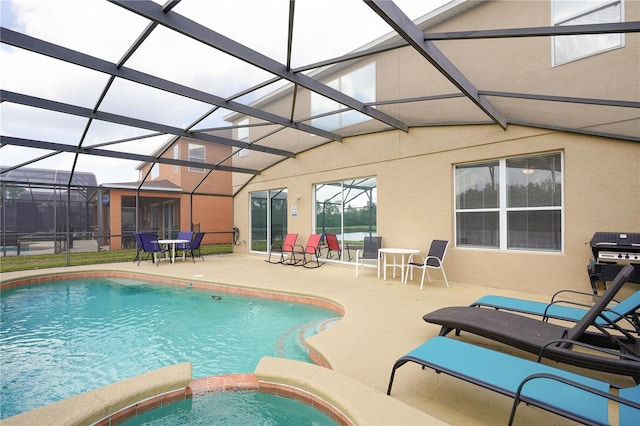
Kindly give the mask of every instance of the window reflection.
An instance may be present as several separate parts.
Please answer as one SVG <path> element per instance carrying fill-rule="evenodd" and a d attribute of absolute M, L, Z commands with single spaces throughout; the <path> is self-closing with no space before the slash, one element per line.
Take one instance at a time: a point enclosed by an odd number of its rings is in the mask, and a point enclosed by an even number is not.
<path fill-rule="evenodd" d="M 343 249 L 348 244 L 351 251 L 361 247 L 365 236 L 373 236 L 377 234 L 377 180 L 374 176 L 340 181 L 323 183 L 315 185 L 315 232 L 323 234 L 330 233 L 336 234 Z M 343 251 L 341 260 L 349 261 L 349 253 Z"/>
<path fill-rule="evenodd" d="M 579 25 L 622 22 L 621 0 L 554 0 L 552 4 L 553 24 L 557 26 L 568 25 Z M 553 37 L 553 59 L 554 65 L 558 65 L 608 50 L 623 46 L 624 40 L 622 33 L 610 34 L 570 35 Z"/>
<path fill-rule="evenodd" d="M 311 115 L 316 116 L 333 112 L 336 113 L 312 119 L 311 124 L 312 126 L 331 131 L 360 123 L 369 120 L 370 117 L 359 112 L 353 110 L 342 112 L 336 112 L 344 108 L 341 104 L 314 92 L 311 92 Z M 375 63 L 371 63 L 327 83 L 328 86 L 364 103 L 375 102 L 376 98 L 376 72 Z"/>

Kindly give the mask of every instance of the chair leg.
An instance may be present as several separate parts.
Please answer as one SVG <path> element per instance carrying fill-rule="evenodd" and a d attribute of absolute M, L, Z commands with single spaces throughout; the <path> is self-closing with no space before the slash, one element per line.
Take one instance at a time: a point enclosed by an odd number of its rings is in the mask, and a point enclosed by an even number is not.
<path fill-rule="evenodd" d="M 423 267 L 423 272 L 421 277 L 421 281 L 420 290 L 424 289 L 423 288 L 425 272 L 426 273 L 428 277 L 429 275 L 426 267 L 427 266 Z M 429 280 L 430 282 L 430 277 Z"/>
<path fill-rule="evenodd" d="M 440 270 L 441 269 L 445 283 L 447 288 L 449 288 L 448 280 L 447 280 L 445 272 L 443 268 L 441 266 Z"/>

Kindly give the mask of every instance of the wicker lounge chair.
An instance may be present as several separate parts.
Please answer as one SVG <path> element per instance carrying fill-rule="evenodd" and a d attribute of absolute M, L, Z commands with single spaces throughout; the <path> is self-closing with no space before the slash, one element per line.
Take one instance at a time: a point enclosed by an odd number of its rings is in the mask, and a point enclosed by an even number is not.
<path fill-rule="evenodd" d="M 386 394 L 390 395 L 396 370 L 409 361 L 461 379 L 514 398 L 509 424 L 513 422 L 518 404 L 521 401 L 585 424 L 604 425 L 609 424 L 609 400 L 617 401 L 619 405 L 619 425 L 640 424 L 640 385 L 628 388 L 617 389 L 618 395 L 610 393 L 611 384 L 602 381 L 482 347 L 444 337 L 435 337 L 398 359 L 393 366 Z"/>
<path fill-rule="evenodd" d="M 549 319 L 555 319 L 573 322 L 580 321 L 591 306 L 590 304 L 584 304 L 571 300 L 561 299 L 566 293 L 584 295 L 592 298 L 594 293 L 586 293 L 569 290 L 562 290 L 553 295 L 549 303 L 492 295 L 485 296 L 472 303 L 470 306 L 491 308 L 539 316 L 545 321 Z M 640 333 L 640 321 L 637 310 L 640 309 L 640 290 L 619 302 L 614 300 L 615 304 L 604 309 L 601 317 L 596 318 L 596 323 L 604 326 L 624 320 L 628 322 L 636 333 Z"/>
<path fill-rule="evenodd" d="M 609 324 L 617 333 L 613 333 L 611 328 L 602 326 L 596 323 L 597 317 L 606 318 L 600 314 L 627 280 L 633 271 L 633 266 L 628 265 L 620 271 L 608 289 L 585 315 L 572 327 L 549 323 L 525 316 L 499 310 L 481 309 L 474 307 L 448 307 L 424 315 L 423 319 L 427 322 L 442 325 L 440 335 L 444 336 L 455 329 L 458 336 L 461 330 L 512 346 L 534 354 L 540 354 L 549 359 L 591 369 L 629 376 L 640 382 L 640 363 L 626 358 L 625 353 L 639 358 L 640 341 L 629 333 L 614 324 Z M 610 357 L 597 356 L 587 351 L 573 350 L 575 346 L 588 345 L 610 349 L 614 356 Z M 591 327 L 595 327 L 598 331 L 586 331 Z"/>

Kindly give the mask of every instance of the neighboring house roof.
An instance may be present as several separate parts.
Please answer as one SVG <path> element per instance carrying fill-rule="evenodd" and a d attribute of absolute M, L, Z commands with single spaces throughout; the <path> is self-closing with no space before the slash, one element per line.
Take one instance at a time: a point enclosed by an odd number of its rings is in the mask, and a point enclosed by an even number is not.
<path fill-rule="evenodd" d="M 40 186 L 53 186 L 66 188 L 68 184 L 71 188 L 92 188 L 97 187 L 97 181 L 94 173 L 80 172 L 74 172 L 72 177 L 71 171 L 65 170 L 56 170 L 26 167 L 14 169 L 10 169 L 6 167 L 0 166 L 0 181 L 2 184 L 25 183 L 35 187 Z"/>
<path fill-rule="evenodd" d="M 532 40 L 560 35 L 626 33 L 631 46 L 637 47 L 640 22 L 554 26 L 548 24 L 548 10 L 538 16 L 533 27 L 528 13 L 516 13 L 520 8 L 544 2 L 511 2 L 453 1 L 412 22 L 391 0 L 372 0 L 361 3 L 361 16 L 349 16 L 351 27 L 373 18 L 385 21 L 393 31 L 349 54 L 296 68 L 289 66 L 294 44 L 305 39 L 294 32 L 297 15 L 294 0 L 289 2 L 289 20 L 283 19 L 281 25 L 289 25 L 285 58 L 276 59 L 206 26 L 207 14 L 197 9 L 207 7 L 207 2 L 168 2 L 164 6 L 154 2 L 114 0 L 98 7 L 114 8 L 124 17 L 143 24 L 129 46 L 121 47 L 110 61 L 92 50 L 74 51 L 73 31 L 57 34 L 55 40 L 42 40 L 32 34 L 22 33 L 24 27 L 2 28 L 2 43 L 18 50 L 34 52 L 61 65 L 90 76 L 99 75 L 88 100 L 75 102 L 73 97 L 47 99 L 20 92 L 21 88 L 5 84 L 2 93 L 3 108 L 15 105 L 90 121 L 94 120 L 131 129 L 132 137 L 91 144 L 84 126 L 64 143 L 45 140 L 44 132 L 2 135 L 2 145 L 35 152 L 24 164 L 64 152 L 79 156 L 100 156 L 145 163 L 155 162 L 205 168 L 244 175 L 245 182 L 268 168 L 302 152 L 345 137 L 394 129 L 405 131 L 412 127 L 491 123 L 503 128 L 515 124 L 635 141 L 640 141 L 639 94 L 635 83 L 578 62 L 573 67 L 558 68 L 558 75 L 575 77 L 579 90 L 550 80 L 538 80 L 540 73 L 526 71 L 519 73 L 509 72 L 514 58 L 504 57 L 502 39 L 522 44 L 519 57 L 526 62 L 528 55 L 545 55 L 548 48 L 529 51 Z M 397 98 L 365 103 L 327 85 L 319 79 L 346 66 L 403 46 L 410 53 L 411 65 L 422 72 L 421 90 L 398 93 Z M 168 67 L 139 71 L 149 62 L 135 56 L 141 51 L 163 56 L 174 46 L 170 43 L 157 44 L 156 28 L 165 36 L 175 37 L 176 45 L 188 42 L 205 54 L 233 57 L 249 69 L 260 69 L 266 77 L 263 83 L 248 82 L 241 87 L 231 86 L 236 93 L 212 94 L 211 86 L 196 83 L 231 80 L 223 67 L 204 68 L 192 63 L 196 58 L 176 52 L 171 65 L 194 74 L 180 80 L 172 78 Z M 271 109 L 271 100 L 300 90 L 310 90 L 372 119 L 363 125 L 331 130 L 316 127 L 292 96 L 289 108 Z M 186 137 L 203 142 L 256 152 L 233 165 L 229 156 L 214 163 L 192 163 L 161 156 L 164 146 L 144 142 L 160 135 L 169 138 Z M 241 116 L 253 116 L 251 125 L 268 128 L 261 137 L 253 140 L 236 140 L 219 132 L 230 128 L 219 120 Z M 624 47 L 622 63 L 604 64 L 622 75 L 640 75 L 640 49 Z M 135 104 L 143 99 L 161 107 L 162 114 L 149 119 L 148 111 L 112 110 L 119 96 L 122 103 Z M 334 31 L 325 21 L 313 21 L 319 40 L 323 31 Z M 4 65 L 34 70 L 32 62 L 15 60 Z M 456 46 L 471 46 L 473 55 L 461 55 Z M 134 151 L 118 144 L 141 140 Z M 46 94 L 74 92 L 47 86 Z M 239 27 L 252 10 L 228 19 L 237 19 Z M 125 20 L 119 20 L 113 30 L 123 34 Z M 3 118 L 3 128 L 13 129 L 10 115 Z M 305 143 L 291 143 L 291 133 L 305 139 Z M 275 90 L 271 87 L 280 80 L 288 83 Z M 65 75 L 69 81 L 84 81 L 80 77 Z M 477 16 L 477 21 L 464 22 L 466 16 Z M 622 2 L 626 8 L 636 7 L 635 2 Z M 195 104 L 191 110 L 182 105 L 182 101 Z M 319 2 L 319 7 L 333 8 L 332 4 Z M 102 43 L 93 42 L 92 49 L 99 49 Z M 82 19 L 103 19 L 99 14 Z M 32 122 L 21 117 L 14 122 Z M 71 172 L 77 161 L 69 161 Z M 434 32 L 436 25 L 447 30 Z M 488 6 L 492 13 L 480 13 Z M 131 58 L 139 60 L 133 64 L 126 63 Z M 113 79 L 105 85 L 104 76 Z M 271 36 L 264 31 L 260 38 Z"/>
<path fill-rule="evenodd" d="M 182 188 L 168 180 L 151 180 L 153 181 L 139 182 L 107 183 L 101 185 L 101 187 L 108 189 L 129 189 L 134 190 L 138 189 L 143 190 L 168 191 L 178 191 L 182 192 Z"/>

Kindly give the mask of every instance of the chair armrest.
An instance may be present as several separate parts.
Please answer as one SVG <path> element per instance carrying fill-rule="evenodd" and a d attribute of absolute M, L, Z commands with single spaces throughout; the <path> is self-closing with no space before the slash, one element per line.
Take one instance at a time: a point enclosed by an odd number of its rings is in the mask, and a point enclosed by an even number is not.
<path fill-rule="evenodd" d="M 566 289 L 556 292 L 552 297 L 550 303 L 554 303 L 555 299 L 556 301 L 556 296 L 567 293 L 572 294 L 582 295 L 592 297 L 595 295 L 592 293 L 585 292 L 574 290 Z M 616 299 L 612 299 L 613 302 L 618 303 L 619 303 Z"/>
<path fill-rule="evenodd" d="M 566 300 L 555 300 L 550 303 L 546 306 L 542 316 L 543 316 L 543 320 L 545 321 L 549 318 L 547 314 L 548 310 L 553 306 L 556 305 L 560 305 L 564 304 L 572 306 L 578 306 L 583 307 L 588 309 L 591 308 L 591 305 L 586 304 L 578 302 Z"/>
<path fill-rule="evenodd" d="M 640 363 L 640 357 L 625 352 L 621 352 L 615 351 L 586 343 L 574 340 L 566 339 L 555 339 L 547 342 L 541 349 L 538 355 L 537 362 L 541 362 L 544 357 L 544 352 L 552 345 L 559 343 L 565 343 L 568 345 L 580 346 L 594 351 L 620 358 Z"/>
<path fill-rule="evenodd" d="M 517 407 L 521 399 L 522 391 L 525 385 L 533 380 L 542 379 L 552 380 L 563 384 L 569 387 L 577 388 L 589 393 L 597 395 L 608 400 L 615 401 L 620 404 L 626 405 L 635 409 L 640 409 L 640 403 L 606 392 L 594 388 L 557 375 L 546 373 L 537 373 L 526 377 L 520 384 L 515 394 L 509 421 L 508 425 L 512 425 Z"/>

